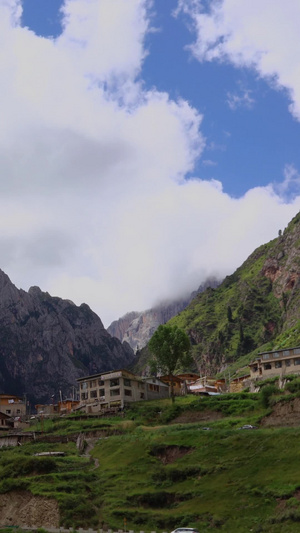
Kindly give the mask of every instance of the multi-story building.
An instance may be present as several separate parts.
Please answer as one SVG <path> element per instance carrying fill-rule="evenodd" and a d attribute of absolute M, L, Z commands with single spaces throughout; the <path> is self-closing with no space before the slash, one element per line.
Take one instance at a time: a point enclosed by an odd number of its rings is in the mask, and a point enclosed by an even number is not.
<path fill-rule="evenodd" d="M 265 379 L 271 377 L 283 377 L 289 374 L 300 374 L 300 347 L 296 347 L 292 348 L 287 348 L 260 353 L 258 358 L 256 360 L 249 364 L 250 370 L 250 379 Z"/>
<path fill-rule="evenodd" d="M 156 378 L 148 378 L 145 380 L 126 370 L 117 370 L 84 377 L 78 379 L 80 394 L 80 403 L 79 407 L 91 413 L 113 407 L 119 407 L 123 408 L 127 403 L 149 399 L 169 397 L 169 387 Z"/>
<path fill-rule="evenodd" d="M 20 417 L 26 415 L 26 402 L 21 398 L 15 395 L 4 394 L 0 394 L 0 412 L 1 412 L 12 417 Z"/>

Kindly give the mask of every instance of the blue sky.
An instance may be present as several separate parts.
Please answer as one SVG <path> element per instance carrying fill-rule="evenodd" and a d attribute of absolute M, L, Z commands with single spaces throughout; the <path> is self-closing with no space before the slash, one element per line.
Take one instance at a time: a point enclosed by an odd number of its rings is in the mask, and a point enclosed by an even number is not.
<path fill-rule="evenodd" d="M 158 302 L 193 290 L 211 274 L 221 277 L 231 273 L 259 245 L 275 237 L 300 208 L 300 99 L 298 26 L 300 11 L 298 0 L 291 0 L 284 8 L 281 0 L 128 0 L 0 0 L 0 33 L 6 54 L 0 57 L 2 133 L 0 137 L 0 184 L 3 218 L 0 224 L 1 265 L 15 284 L 27 290 L 31 284 L 77 303 L 86 302 L 100 315 L 106 325 L 128 311 L 145 309 Z"/>
<path fill-rule="evenodd" d="M 287 93 L 283 88 L 275 90 L 271 88 L 267 80 L 260 78 L 254 69 L 237 68 L 232 65 L 213 62 L 198 62 L 188 49 L 195 35 L 189 17 L 173 16 L 178 2 L 171 0 L 156 0 L 152 10 L 151 24 L 156 30 L 146 36 L 146 46 L 148 53 L 142 68 L 141 77 L 148 88 L 155 86 L 158 90 L 167 92 L 172 99 L 183 98 L 187 100 L 204 115 L 202 131 L 206 139 L 207 145 L 191 174 L 199 176 L 203 179 L 216 179 L 221 181 L 225 192 L 233 196 L 238 197 L 246 193 L 249 188 L 282 181 L 285 165 L 291 164 L 300 169 L 300 152 L 299 147 L 300 123 L 296 121 L 288 110 L 289 101 Z M 34 30 L 37 34 L 49 37 L 56 37 L 62 32 L 60 8 L 62 4 L 62 0 L 23 0 L 23 24 Z M 233 110 L 228 104 L 229 94 L 234 94 L 240 97 L 247 91 L 252 102 L 239 103 Z"/>

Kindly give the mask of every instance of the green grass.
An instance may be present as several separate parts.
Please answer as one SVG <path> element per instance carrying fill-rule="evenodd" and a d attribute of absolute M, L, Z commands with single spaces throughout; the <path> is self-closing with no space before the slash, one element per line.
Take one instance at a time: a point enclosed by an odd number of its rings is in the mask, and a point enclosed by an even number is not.
<path fill-rule="evenodd" d="M 33 494 L 56 499 L 59 505 L 62 525 L 66 527 L 84 527 L 122 529 L 126 518 L 128 529 L 139 531 L 169 531 L 178 526 L 196 526 L 202 532 L 220 531 L 224 533 L 241 532 L 295 532 L 299 530 L 300 506 L 298 495 L 300 488 L 299 470 L 300 466 L 300 428 L 239 430 L 244 423 L 259 425 L 259 420 L 271 410 L 263 408 L 261 394 L 240 393 L 208 398 L 185 397 L 176 399 L 175 406 L 168 400 L 132 404 L 123 417 L 81 420 L 80 430 L 98 430 L 100 421 L 110 433 L 97 441 L 91 453 L 94 461 L 79 455 L 74 442 L 52 444 L 41 442 L 0 450 L 0 492 L 12 490 L 30 490 Z M 71 434 L 80 421 L 66 416 L 60 421 L 53 421 L 56 433 L 61 426 L 64 433 Z M 34 453 L 53 450 L 66 452 L 64 457 L 36 457 Z M 202 417 L 215 412 L 221 416 L 216 420 L 206 420 Z M 291 399 L 294 395 L 277 397 Z M 95 458 L 100 466 L 95 468 Z M 202 430 L 209 425 L 210 431 Z"/>

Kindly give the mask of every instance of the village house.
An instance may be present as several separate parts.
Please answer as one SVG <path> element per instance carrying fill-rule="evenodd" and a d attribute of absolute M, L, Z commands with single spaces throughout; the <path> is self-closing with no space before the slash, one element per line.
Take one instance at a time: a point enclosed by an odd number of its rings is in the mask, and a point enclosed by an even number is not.
<path fill-rule="evenodd" d="M 21 398 L 19 396 L 7 394 L 0 394 L 0 412 L 4 413 L 10 417 L 21 417 L 26 415 L 26 402 Z"/>
<path fill-rule="evenodd" d="M 38 404 L 34 406 L 36 410 L 38 415 L 51 416 L 69 414 L 75 410 L 80 404 L 79 400 L 75 400 L 70 398 L 68 399 L 63 399 L 57 403 L 45 404 Z"/>
<path fill-rule="evenodd" d="M 148 378 L 144 379 L 126 370 L 123 369 L 119 370 L 96 374 L 78 379 L 80 394 L 80 401 L 79 408 L 91 413 L 115 407 L 124 408 L 127 404 L 131 402 L 157 398 L 164 398 L 169 396 L 169 392 L 168 387 L 157 378 Z"/>
<path fill-rule="evenodd" d="M 246 388 L 249 386 L 250 373 L 242 376 L 232 379 L 229 385 L 229 392 L 232 393 L 236 393 L 241 392 Z"/>
<path fill-rule="evenodd" d="M 170 390 L 168 384 L 165 383 L 160 379 L 156 377 L 152 377 L 150 378 L 143 378 L 144 382 L 145 382 L 146 388 L 145 399 L 149 400 L 158 399 L 169 398 L 170 394 Z"/>
<path fill-rule="evenodd" d="M 259 357 L 249 364 L 250 370 L 250 380 L 261 380 L 272 377 L 283 377 L 289 374 L 300 374 L 300 347 L 286 348 L 273 351 L 269 351 L 258 354 Z"/>
<path fill-rule="evenodd" d="M 184 385 L 184 381 L 179 377 L 177 376 L 166 375 L 162 376 L 159 376 L 159 378 L 163 383 L 167 384 L 170 388 L 171 390 L 171 385 L 173 381 L 173 392 L 175 396 L 186 394 L 186 391 Z"/>
<path fill-rule="evenodd" d="M 0 412 L 0 430 L 7 430 L 12 428 L 13 426 L 13 421 L 12 421 L 10 416 Z"/>

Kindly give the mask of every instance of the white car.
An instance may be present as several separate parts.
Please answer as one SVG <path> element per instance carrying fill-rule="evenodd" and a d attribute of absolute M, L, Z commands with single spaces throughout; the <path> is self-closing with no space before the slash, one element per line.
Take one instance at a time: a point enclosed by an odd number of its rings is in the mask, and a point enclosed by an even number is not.
<path fill-rule="evenodd" d="M 171 533 L 199 533 L 199 530 L 195 528 L 187 528 L 181 527 L 183 528 L 178 528 L 172 531 Z"/>

